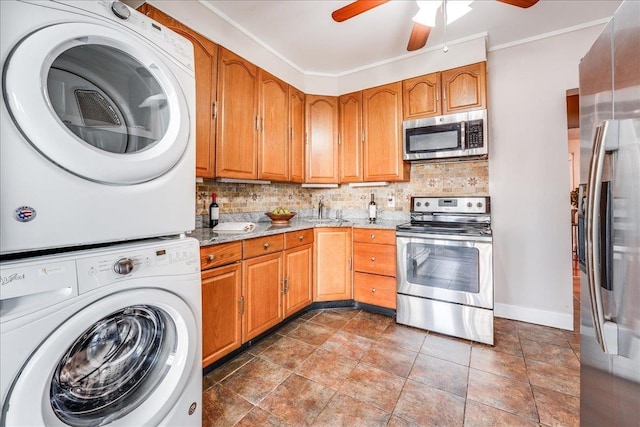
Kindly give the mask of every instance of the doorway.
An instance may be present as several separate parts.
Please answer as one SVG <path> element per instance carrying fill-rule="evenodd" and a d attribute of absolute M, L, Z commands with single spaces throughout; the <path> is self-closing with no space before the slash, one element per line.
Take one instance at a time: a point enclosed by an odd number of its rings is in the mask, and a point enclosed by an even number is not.
<path fill-rule="evenodd" d="M 567 132 L 569 171 L 570 169 L 569 185 L 570 205 L 571 213 L 572 259 L 573 287 L 574 295 L 580 291 L 578 258 L 577 253 L 577 220 L 578 186 L 580 183 L 580 147 L 579 108 L 579 96 L 578 89 L 567 90 L 566 97 L 567 121 L 568 128 Z"/>

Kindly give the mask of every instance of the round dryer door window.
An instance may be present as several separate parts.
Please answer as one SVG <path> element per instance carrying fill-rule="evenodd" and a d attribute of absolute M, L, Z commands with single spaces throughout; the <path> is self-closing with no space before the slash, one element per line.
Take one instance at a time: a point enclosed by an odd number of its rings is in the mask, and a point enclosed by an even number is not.
<path fill-rule="evenodd" d="M 4 83 L 5 97 L 12 117 L 28 140 L 41 154 L 66 171 L 96 182 L 126 185 L 149 181 L 165 173 L 182 159 L 190 138 L 190 116 L 187 103 L 176 73 L 189 75 L 187 71 L 174 63 L 145 40 L 131 33 L 88 23 L 64 23 L 43 28 L 24 39 L 12 53 L 7 62 Z"/>
<path fill-rule="evenodd" d="M 141 289 L 112 294 L 93 303 L 71 317 L 41 344 L 25 364 L 11 388 L 4 405 L 4 420 L 7 425 L 48 425 L 98 426 L 118 421 L 119 425 L 159 425 L 183 393 L 195 366 L 200 373 L 199 340 L 196 320 L 189 306 L 174 294 L 156 289 Z"/>

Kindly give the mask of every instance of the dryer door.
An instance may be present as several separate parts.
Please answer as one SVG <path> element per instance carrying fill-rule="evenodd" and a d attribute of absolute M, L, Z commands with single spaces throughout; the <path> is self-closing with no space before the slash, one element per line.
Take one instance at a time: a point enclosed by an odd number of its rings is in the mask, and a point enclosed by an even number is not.
<path fill-rule="evenodd" d="M 118 292 L 99 300 L 76 313 L 47 338 L 28 360 L 11 388 L 3 409 L 4 414 L 3 425 L 59 425 L 94 426 L 112 423 L 116 425 L 159 425 L 183 393 L 194 364 L 199 363 L 197 321 L 185 302 L 174 294 L 156 289 Z"/>
<path fill-rule="evenodd" d="M 13 120 L 35 149 L 55 164 L 71 173 L 92 181 L 121 185 L 135 184 L 151 180 L 170 170 L 183 156 L 189 141 L 190 123 L 188 106 L 178 80 L 172 71 L 184 72 L 176 65 L 170 65 L 169 59 L 144 40 L 130 33 L 91 23 L 62 23 L 44 28 L 31 34 L 19 43 L 6 62 L 3 86 L 5 100 Z"/>

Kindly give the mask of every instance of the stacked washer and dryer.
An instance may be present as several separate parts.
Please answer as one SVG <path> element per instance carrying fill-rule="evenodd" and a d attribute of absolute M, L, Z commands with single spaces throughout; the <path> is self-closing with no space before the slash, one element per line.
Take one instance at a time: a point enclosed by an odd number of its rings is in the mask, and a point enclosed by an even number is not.
<path fill-rule="evenodd" d="M 2 71 L 2 88 L 0 158 L 0 426 L 201 425 L 201 297 L 198 241 L 184 237 L 195 225 L 195 88 L 193 46 L 185 39 L 118 1 L 0 0 L 0 56 Z"/>

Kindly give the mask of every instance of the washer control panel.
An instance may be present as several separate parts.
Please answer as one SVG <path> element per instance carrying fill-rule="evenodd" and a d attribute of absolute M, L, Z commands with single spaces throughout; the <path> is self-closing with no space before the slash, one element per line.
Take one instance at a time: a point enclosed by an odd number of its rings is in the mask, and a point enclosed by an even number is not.
<path fill-rule="evenodd" d="M 77 268 L 80 294 L 112 283 L 128 280 L 155 277 L 162 277 L 189 274 L 200 271 L 199 248 L 197 244 L 187 243 L 174 243 L 163 247 L 158 245 L 145 248 L 131 248 L 122 252 L 113 252 L 93 257 L 82 258 L 77 260 Z"/>

